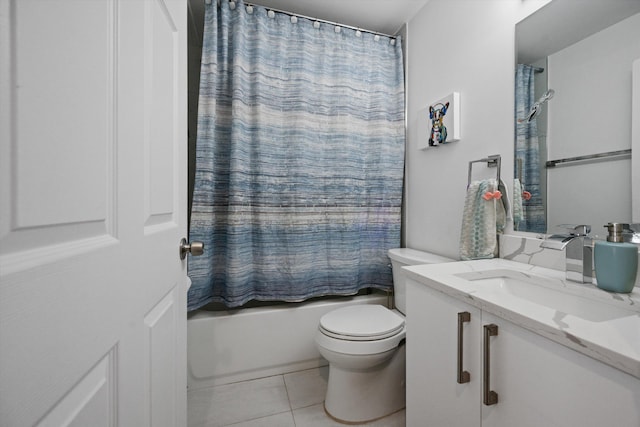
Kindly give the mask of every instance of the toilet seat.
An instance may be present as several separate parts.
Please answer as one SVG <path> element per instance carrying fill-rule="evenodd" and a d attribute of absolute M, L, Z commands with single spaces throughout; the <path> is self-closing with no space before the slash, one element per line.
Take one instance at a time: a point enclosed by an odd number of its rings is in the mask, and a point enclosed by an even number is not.
<path fill-rule="evenodd" d="M 388 309 L 380 305 L 355 305 L 337 309 L 324 315 L 320 320 L 319 329 L 328 336 L 338 339 L 353 341 L 369 341 L 380 340 L 394 336 L 403 330 L 405 322 L 403 317 Z"/>
<path fill-rule="evenodd" d="M 335 353 L 357 356 L 380 354 L 385 352 L 394 351 L 405 338 L 406 330 L 404 318 L 400 313 L 386 308 L 380 305 L 357 305 L 338 309 L 324 315 L 321 319 L 315 341 L 320 347 Z M 340 326 L 337 320 L 345 317 L 350 319 Z M 336 316 L 332 315 L 337 312 Z"/>

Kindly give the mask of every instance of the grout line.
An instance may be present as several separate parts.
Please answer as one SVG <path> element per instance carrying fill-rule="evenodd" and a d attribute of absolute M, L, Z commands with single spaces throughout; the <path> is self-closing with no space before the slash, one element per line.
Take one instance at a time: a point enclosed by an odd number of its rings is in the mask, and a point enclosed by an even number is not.
<path fill-rule="evenodd" d="M 196 392 L 208 390 L 209 392 L 214 393 L 215 388 L 229 386 L 233 384 L 238 384 L 265 379 L 271 377 L 280 377 L 285 389 L 289 410 L 275 413 L 235 422 L 231 424 L 226 424 L 222 427 L 233 427 L 244 423 L 258 420 L 278 415 L 289 413 L 293 422 L 294 427 L 297 426 L 299 421 L 296 418 L 291 400 L 291 395 L 285 377 L 292 374 L 301 373 L 307 371 L 311 371 L 315 370 L 320 371 L 325 367 L 321 366 L 319 367 L 311 368 L 283 374 L 274 375 L 267 377 L 248 380 L 227 384 L 206 387 L 202 389 L 189 390 L 189 392 Z M 322 402 L 318 403 L 312 403 L 295 409 L 299 410 L 312 407 L 318 405 L 322 405 Z"/>
<path fill-rule="evenodd" d="M 236 422 L 231 424 L 226 424 L 220 427 L 231 427 L 246 423 L 252 421 L 258 420 L 271 417 L 277 415 L 288 413 L 290 413 L 293 419 L 293 415 L 292 411 L 282 411 L 284 412 L 280 412 L 264 416 L 258 417 Z M 294 420 L 294 425 L 295 423 L 295 418 Z"/>
<path fill-rule="evenodd" d="M 291 401 L 291 397 L 288 389 L 284 374 L 281 375 L 284 385 L 287 398 L 288 402 L 290 411 L 292 412 L 292 417 L 293 415 L 293 409 Z M 295 425 L 295 421 L 294 419 L 294 423 Z"/>

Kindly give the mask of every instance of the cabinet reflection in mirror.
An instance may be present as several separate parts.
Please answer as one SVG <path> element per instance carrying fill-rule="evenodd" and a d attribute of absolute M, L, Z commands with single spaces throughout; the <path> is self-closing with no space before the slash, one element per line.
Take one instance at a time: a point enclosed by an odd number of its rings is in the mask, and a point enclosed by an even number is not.
<path fill-rule="evenodd" d="M 631 139 L 632 120 L 639 120 L 637 112 L 632 115 L 632 62 L 640 57 L 640 0 L 616 0 L 580 2 L 573 0 L 553 0 L 516 25 L 516 49 L 517 53 L 515 93 L 514 230 L 541 233 L 552 232 L 558 224 L 591 224 L 596 235 L 603 235 L 604 231 L 599 225 L 614 221 L 630 221 L 632 205 L 631 174 Z M 611 152 L 618 153 L 614 155 L 595 156 Z"/>

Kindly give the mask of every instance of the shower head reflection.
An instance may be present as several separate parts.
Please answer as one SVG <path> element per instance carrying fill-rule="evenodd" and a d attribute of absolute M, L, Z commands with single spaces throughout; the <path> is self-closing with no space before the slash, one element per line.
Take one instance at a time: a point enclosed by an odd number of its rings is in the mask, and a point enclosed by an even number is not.
<path fill-rule="evenodd" d="M 527 115 L 526 119 L 518 119 L 518 123 L 530 122 L 538 116 L 542 110 L 542 106 L 548 101 L 554 97 L 555 93 L 554 89 L 549 89 L 535 102 L 529 111 Z"/>

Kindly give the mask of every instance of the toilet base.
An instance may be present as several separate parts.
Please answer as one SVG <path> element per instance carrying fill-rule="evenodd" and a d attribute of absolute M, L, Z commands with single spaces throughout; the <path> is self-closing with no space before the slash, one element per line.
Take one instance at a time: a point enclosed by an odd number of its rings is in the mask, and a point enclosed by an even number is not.
<path fill-rule="evenodd" d="M 389 415 L 405 407 L 405 388 L 406 352 L 405 345 L 401 345 L 388 360 L 377 366 L 363 370 L 345 369 L 330 364 L 327 391 L 325 402 L 325 410 L 331 417 L 340 422 L 347 423 L 362 423 L 372 421 Z"/>

